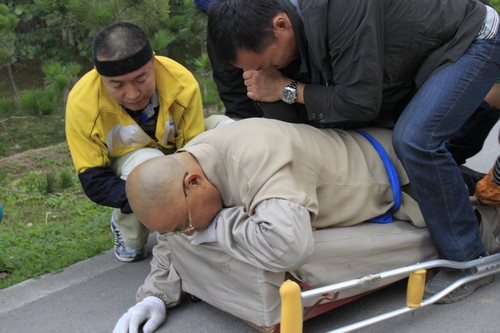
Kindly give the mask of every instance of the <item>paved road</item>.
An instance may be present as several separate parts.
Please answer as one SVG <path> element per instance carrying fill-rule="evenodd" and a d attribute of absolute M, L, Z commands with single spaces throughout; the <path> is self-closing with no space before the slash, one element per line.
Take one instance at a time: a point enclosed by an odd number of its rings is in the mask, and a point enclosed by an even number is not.
<path fill-rule="evenodd" d="M 110 333 L 118 319 L 135 301 L 134 297 L 135 291 L 142 283 L 149 270 L 149 260 L 137 263 L 125 264 L 118 262 L 111 251 L 72 266 L 59 273 L 46 275 L 36 280 L 30 280 L 0 291 L 0 333 L 48 333 L 63 332 L 80 333 Z M 500 275 L 497 280 L 490 284 L 477 290 L 472 296 L 459 303 L 447 305 L 431 305 L 410 313 L 405 314 L 359 330 L 359 332 L 376 333 L 382 332 L 407 333 L 417 332 L 496 333 L 500 332 Z M 304 324 L 304 333 L 315 333 L 326 332 L 375 315 L 400 308 L 405 305 L 405 283 L 401 282 L 310 320 Z M 195 303 L 184 300 L 178 307 L 169 311 L 166 322 L 156 332 L 194 333 L 203 332 L 213 333 L 236 332 L 256 333 L 257 331 L 241 321 L 203 302 Z M 481 153 L 467 162 L 467 166 L 486 173 L 500 152 L 497 140 L 498 123 Z M 149 250 L 155 244 L 152 236 L 148 244 Z"/>

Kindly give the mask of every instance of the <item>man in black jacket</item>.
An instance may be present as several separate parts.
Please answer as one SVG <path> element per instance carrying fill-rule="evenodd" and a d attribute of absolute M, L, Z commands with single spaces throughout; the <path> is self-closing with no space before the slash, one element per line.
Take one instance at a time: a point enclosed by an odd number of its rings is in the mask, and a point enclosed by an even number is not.
<path fill-rule="evenodd" d="M 458 261 L 467 261 L 487 254 L 479 236 L 478 221 L 471 207 L 458 165 L 446 146 L 454 135 L 467 138 L 469 133 L 460 133 L 500 74 L 500 41 L 497 36 L 499 17 L 495 10 L 475 0 L 395 0 L 372 1 L 368 0 L 220 0 L 212 4 L 208 12 L 208 30 L 218 61 L 242 68 L 249 97 L 260 102 L 265 116 L 295 122 L 304 122 L 319 127 L 355 128 L 365 124 L 393 128 L 393 145 L 408 174 L 431 235 L 442 258 Z M 442 271 L 427 284 L 427 293 L 435 293 L 467 272 L 452 272 Z M 446 302 L 461 300 L 487 281 L 481 280 L 471 283 L 450 294 Z"/>

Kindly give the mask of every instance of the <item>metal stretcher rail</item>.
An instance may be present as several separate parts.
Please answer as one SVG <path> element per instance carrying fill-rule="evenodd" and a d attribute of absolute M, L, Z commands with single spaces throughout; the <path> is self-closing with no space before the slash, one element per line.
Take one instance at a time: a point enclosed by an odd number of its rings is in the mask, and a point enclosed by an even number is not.
<path fill-rule="evenodd" d="M 420 308 L 434 303 L 462 285 L 469 282 L 500 272 L 500 253 L 466 262 L 458 262 L 447 260 L 434 260 L 416 264 L 380 273 L 367 275 L 359 278 L 301 292 L 298 284 L 290 280 L 285 281 L 280 288 L 280 292 L 282 304 L 281 319 L 281 333 L 302 333 L 303 301 L 309 299 L 327 294 L 361 286 L 385 279 L 397 277 L 404 278 L 409 276 L 406 306 L 368 319 L 327 332 L 332 333 L 349 332 Z M 471 269 L 471 275 L 461 278 L 440 292 L 424 300 L 423 299 L 426 269 L 434 268 L 443 267 L 459 269 Z"/>

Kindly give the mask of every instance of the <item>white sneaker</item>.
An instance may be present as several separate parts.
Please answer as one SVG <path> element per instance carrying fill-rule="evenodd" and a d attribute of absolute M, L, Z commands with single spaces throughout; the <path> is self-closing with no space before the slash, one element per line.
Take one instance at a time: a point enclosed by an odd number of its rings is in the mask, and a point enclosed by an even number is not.
<path fill-rule="evenodd" d="M 115 241 L 114 244 L 114 249 L 115 255 L 117 259 L 123 262 L 133 262 L 142 260 L 146 258 L 147 254 L 142 247 L 138 249 L 132 247 L 126 244 L 123 240 L 119 229 L 114 220 L 114 218 L 112 214 L 110 224 L 112 232 L 113 232 Z"/>

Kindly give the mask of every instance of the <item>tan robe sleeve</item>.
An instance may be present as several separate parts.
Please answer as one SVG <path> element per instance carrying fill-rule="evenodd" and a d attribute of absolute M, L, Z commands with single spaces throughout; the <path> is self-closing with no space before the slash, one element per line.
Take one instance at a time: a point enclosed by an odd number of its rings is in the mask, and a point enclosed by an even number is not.
<path fill-rule="evenodd" d="M 243 206 L 228 208 L 223 210 L 217 222 L 217 241 L 222 250 L 237 259 L 264 270 L 279 272 L 297 269 L 304 264 L 312 253 L 314 242 L 309 212 L 303 207 L 291 201 L 280 199 L 269 199 L 262 202 L 257 206 L 253 215 L 249 216 Z"/>
<path fill-rule="evenodd" d="M 138 290 L 136 294 L 136 299 L 138 302 L 148 296 L 156 296 L 163 300 L 168 308 L 175 306 L 179 304 L 182 290 L 181 289 L 181 279 L 172 264 L 170 251 L 167 240 L 167 237 L 159 235 L 157 237 L 157 244 L 153 249 L 153 258 L 151 261 L 151 269 L 149 274 L 146 278 L 144 283 Z"/>

